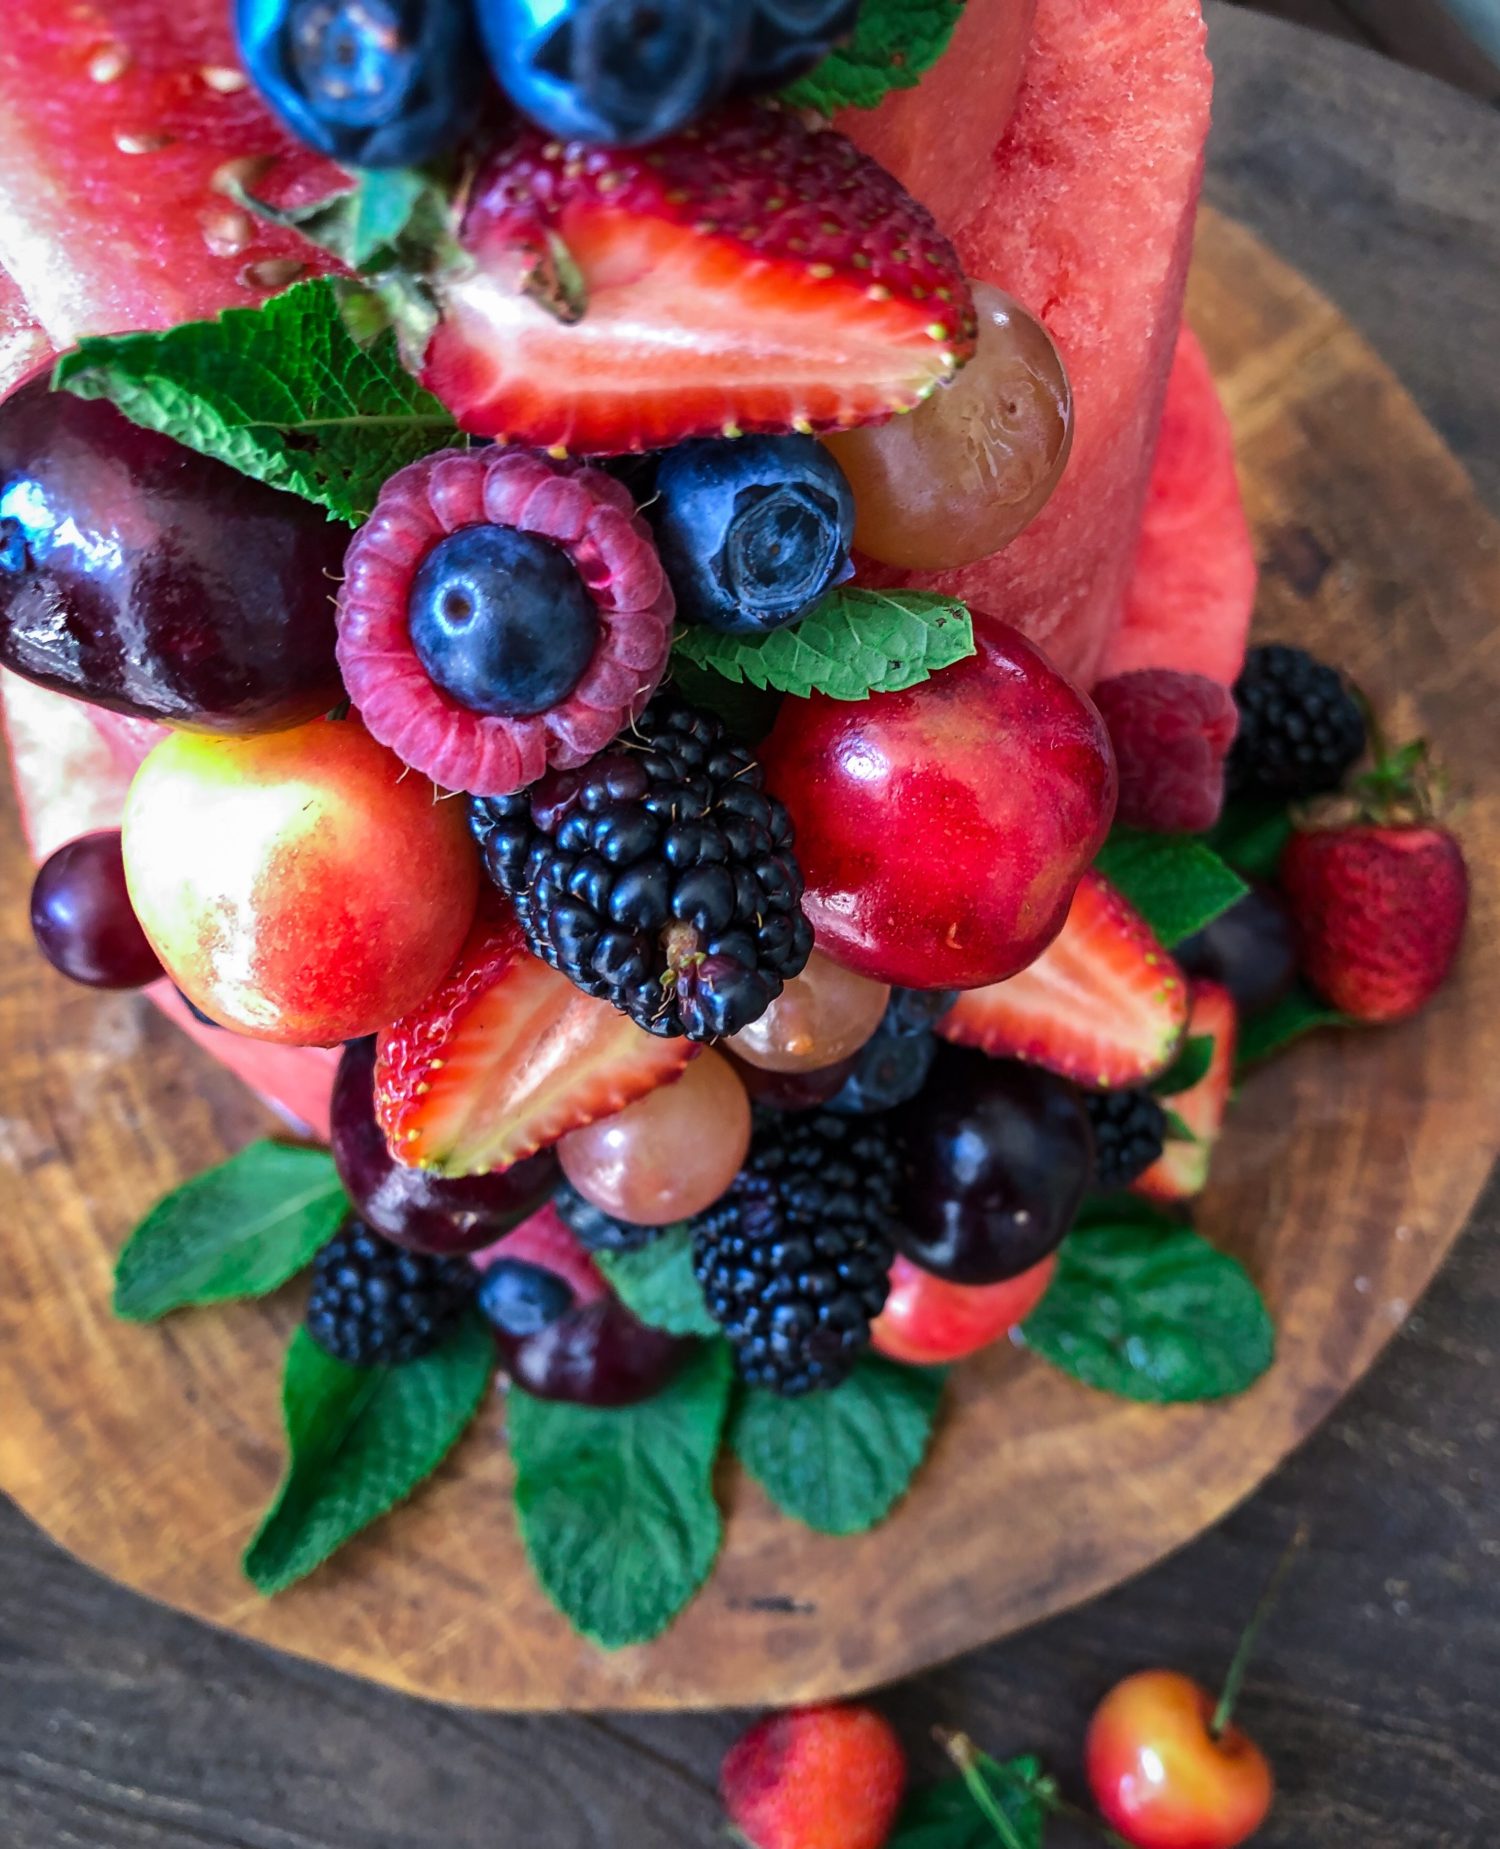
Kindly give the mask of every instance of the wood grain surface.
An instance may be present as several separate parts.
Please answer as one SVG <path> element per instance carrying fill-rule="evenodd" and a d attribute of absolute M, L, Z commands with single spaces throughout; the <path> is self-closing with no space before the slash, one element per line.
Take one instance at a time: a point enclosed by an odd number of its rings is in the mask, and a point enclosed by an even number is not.
<path fill-rule="evenodd" d="M 1246 1689 L 1244 1716 L 1276 1761 L 1280 1794 L 1264 1849 L 1473 1849 L 1493 1843 L 1500 1810 L 1500 1632 L 1494 1588 L 1500 1536 L 1493 1463 L 1500 1370 L 1500 1189 L 1491 1189 L 1466 1239 L 1370 1379 L 1248 1505 L 1168 1563 L 1103 1599 L 906 1685 L 886 1701 L 918 1755 L 929 1723 L 967 1724 L 998 1751 L 1040 1749 L 1073 1787 L 1086 1712 L 1111 1679 L 1145 1661 L 1171 1661 L 1212 1678 L 1224 1661 L 1247 1604 L 1299 1513 L 1314 1516 L 1314 1548 L 1292 1584 Z M 481 1715 L 410 1701 L 195 1624 L 89 1574 L 0 1501 L 0 1839 L 11 1849 L 353 1849 L 495 1849 L 688 1849 L 717 1839 L 713 1770 L 741 1715 L 584 1718 Z M 1222 6 L 1210 6 L 1220 93 L 1208 184 L 1214 200 L 1256 226 L 1363 324 L 1492 497 L 1500 501 L 1500 301 L 1490 283 L 1500 265 L 1500 118 L 1376 59 Z M 169 1101 L 212 1127 L 216 1109 L 184 1093 Z M 216 1122 L 231 1138 L 249 1127 L 233 1111 Z M 1063 1828 L 1054 1841 L 1067 1849 L 1094 1839 Z"/>

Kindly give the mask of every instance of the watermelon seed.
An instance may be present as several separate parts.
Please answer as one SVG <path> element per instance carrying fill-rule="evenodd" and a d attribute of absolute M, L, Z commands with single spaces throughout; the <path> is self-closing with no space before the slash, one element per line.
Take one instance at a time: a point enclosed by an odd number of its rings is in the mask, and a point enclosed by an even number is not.
<path fill-rule="evenodd" d="M 142 155 L 161 151 L 172 144 L 174 137 L 164 133 L 132 133 L 117 130 L 114 136 L 115 143 L 120 152 L 129 155 Z"/>
<path fill-rule="evenodd" d="M 203 82 L 211 89 L 221 95 L 234 95 L 245 89 L 248 84 L 248 78 L 241 70 L 232 67 L 204 66 L 200 72 Z"/>
<path fill-rule="evenodd" d="M 111 44 L 100 48 L 92 54 L 87 67 L 89 77 L 97 83 L 107 84 L 117 81 L 129 68 L 133 59 L 127 48 L 118 44 Z"/>
<path fill-rule="evenodd" d="M 222 205 L 208 205 L 198 216 L 206 246 L 214 256 L 231 257 L 240 254 L 251 242 L 253 234 L 252 223 L 246 213 L 226 203 Z"/>

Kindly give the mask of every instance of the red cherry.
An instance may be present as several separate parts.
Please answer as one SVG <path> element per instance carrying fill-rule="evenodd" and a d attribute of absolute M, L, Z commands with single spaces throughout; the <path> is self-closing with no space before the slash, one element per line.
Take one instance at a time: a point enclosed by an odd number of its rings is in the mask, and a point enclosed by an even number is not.
<path fill-rule="evenodd" d="M 1270 1766 L 1258 1747 L 1233 1724 L 1213 1733 L 1214 1698 L 1184 1675 L 1165 1670 L 1149 1670 L 1127 1678 L 1107 1695 L 1090 1723 L 1085 1752 L 1087 1776 L 1097 1806 L 1108 1823 L 1138 1849 L 1233 1849 L 1257 1831 L 1269 1811 L 1275 1786 Z"/>
<path fill-rule="evenodd" d="M 1006 979 L 1035 959 L 1061 928 L 1077 881 L 1102 843 L 1115 809 L 1116 771 L 1108 735 L 1096 708 L 1037 650 L 1009 625 L 974 612 L 976 654 L 907 691 L 847 703 L 822 696 L 786 701 L 761 755 L 770 789 L 787 805 L 796 827 L 796 850 L 808 884 L 804 908 L 824 954 L 875 981 L 916 988 L 972 988 Z"/>
<path fill-rule="evenodd" d="M 872 1326 L 874 1347 L 890 1359 L 913 1365 L 939 1365 L 962 1359 L 995 1342 L 1030 1314 L 1047 1290 L 1058 1262 L 1054 1253 L 1018 1275 L 993 1285 L 963 1286 L 941 1279 L 898 1253 L 890 1275 L 890 1289 L 884 1309 Z"/>

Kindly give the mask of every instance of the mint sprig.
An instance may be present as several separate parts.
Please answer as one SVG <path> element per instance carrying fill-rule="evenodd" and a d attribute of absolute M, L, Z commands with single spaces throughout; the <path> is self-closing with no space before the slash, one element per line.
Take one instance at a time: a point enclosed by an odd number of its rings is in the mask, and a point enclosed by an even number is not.
<path fill-rule="evenodd" d="M 1166 1072 L 1152 1082 L 1150 1089 L 1159 1098 L 1174 1097 L 1192 1089 L 1206 1077 L 1213 1063 L 1215 1041 L 1213 1035 L 1197 1035 L 1189 1038 L 1176 1059 Z"/>
<path fill-rule="evenodd" d="M 740 1400 L 731 1429 L 731 1445 L 749 1472 L 782 1511 L 817 1531 L 841 1536 L 862 1532 L 881 1522 L 907 1490 L 928 1449 L 944 1385 L 943 1372 L 899 1366 L 877 1355 L 864 1357 L 846 1382 L 834 1389 L 788 1400 L 753 1388 Z"/>
<path fill-rule="evenodd" d="M 1237 1049 L 1237 1070 L 1242 1072 L 1261 1063 L 1312 1031 L 1329 1027 L 1352 1027 L 1360 1025 L 1353 1018 L 1323 1002 L 1304 986 L 1299 984 L 1264 1012 L 1249 1018 L 1242 1024 Z"/>
<path fill-rule="evenodd" d="M 679 1336 L 716 1337 L 721 1332 L 708 1311 L 692 1265 L 692 1234 L 685 1222 L 668 1228 L 646 1248 L 631 1253 L 596 1252 L 596 1262 L 626 1307 L 642 1322 Z"/>
<path fill-rule="evenodd" d="M 1247 884 L 1204 841 L 1196 837 L 1164 835 L 1116 827 L 1095 860 L 1096 869 L 1138 910 L 1167 949 L 1202 929 L 1247 894 Z"/>
<path fill-rule="evenodd" d="M 108 399 L 134 421 L 270 485 L 314 502 L 353 526 L 366 519 L 385 480 L 399 468 L 462 439 L 450 415 L 404 368 L 391 332 L 361 346 L 347 330 L 335 284 L 321 278 L 298 285 L 256 309 L 229 309 L 214 320 L 186 324 L 161 332 L 87 338 L 57 363 L 53 384 L 84 398 Z"/>
<path fill-rule="evenodd" d="M 424 1357 L 397 1367 L 357 1369 L 326 1355 L 302 1328 L 288 1348 L 283 1384 L 283 1405 L 289 1455 L 286 1476 L 244 1559 L 244 1572 L 261 1593 L 276 1593 L 309 1574 L 348 1540 L 403 1499 L 436 1470 L 475 1416 L 494 1373 L 495 1357 L 492 1333 L 477 1312 L 471 1312 L 441 1346 Z"/>
<path fill-rule="evenodd" d="M 1036 1788 L 1043 1775 L 1040 1762 L 1031 1756 L 999 1763 L 982 1754 L 975 1756 L 974 1771 L 989 1795 L 991 1806 L 1003 1816 L 1010 1837 L 1004 1836 L 980 1806 L 963 1776 L 955 1776 L 911 1794 L 903 1807 L 886 1849 L 1018 1849 L 1043 1849 L 1046 1814 Z"/>
<path fill-rule="evenodd" d="M 128 1321 L 149 1322 L 181 1307 L 260 1297 L 280 1287 L 310 1263 L 320 1247 L 333 1237 L 350 1208 L 333 1162 L 326 1151 L 259 1141 L 167 1194 L 141 1221 L 120 1253 L 116 1264 L 113 1305 L 116 1315 Z"/>
<path fill-rule="evenodd" d="M 834 51 L 809 74 L 783 90 L 782 99 L 797 107 L 808 108 L 830 115 L 846 108 L 873 108 L 892 90 L 913 87 L 946 50 L 963 10 L 962 0 L 864 0 L 857 25 L 848 43 Z"/>
<path fill-rule="evenodd" d="M 695 626 L 679 633 L 674 657 L 730 681 L 806 697 L 817 691 L 841 701 L 859 701 L 874 693 L 903 691 L 975 653 L 971 618 L 959 600 L 923 591 L 882 591 L 847 585 L 828 593 L 801 620 L 762 637 L 734 636 Z"/>
<path fill-rule="evenodd" d="M 639 1405 L 615 1410 L 541 1401 L 513 1388 L 509 1400 L 509 1440 L 516 1471 L 516 1510 L 526 1551 L 545 1593 L 578 1631 L 608 1650 L 646 1642 L 663 1632 L 706 1580 L 720 1545 L 723 1523 L 712 1493 L 712 1474 L 729 1403 L 731 1380 L 727 1344 L 705 1344 L 661 1393 Z"/>

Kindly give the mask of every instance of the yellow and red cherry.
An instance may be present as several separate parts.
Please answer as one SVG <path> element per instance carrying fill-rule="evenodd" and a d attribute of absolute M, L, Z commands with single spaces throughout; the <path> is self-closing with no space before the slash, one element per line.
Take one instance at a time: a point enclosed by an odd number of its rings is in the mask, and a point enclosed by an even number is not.
<path fill-rule="evenodd" d="M 1065 468 L 1073 437 L 1073 395 L 1062 358 L 1043 324 L 1002 290 L 981 282 L 973 286 L 980 331 L 975 357 L 909 415 L 825 438 L 851 484 L 856 502 L 855 547 L 874 560 L 909 569 L 940 570 L 968 564 L 1005 548 L 1028 526 L 1049 500 Z"/>
<path fill-rule="evenodd" d="M 751 1108 L 745 1089 L 727 1060 L 706 1049 L 687 1066 L 682 1076 L 614 1114 L 564 1136 L 556 1148 L 565 1176 L 583 1197 L 610 1216 L 639 1225 L 664 1225 L 696 1215 L 719 1199 L 737 1175 L 748 1151 L 751 1131 Z"/>
<path fill-rule="evenodd" d="M 288 1044 L 329 1045 L 375 1032 L 418 1005 L 449 969 L 467 933 L 477 902 L 479 870 L 462 803 L 444 800 L 351 717 L 243 738 L 175 732 L 150 751 L 131 784 L 122 827 L 122 853 L 130 901 L 165 970 L 193 1004 L 216 1021 L 249 1036 Z"/>
<path fill-rule="evenodd" d="M 839 1064 L 863 1047 L 878 1030 L 890 1000 L 890 985 L 864 977 L 814 950 L 803 973 L 787 981 L 782 991 L 758 1020 L 729 1038 L 725 1045 L 739 1061 L 773 1072 L 817 1071 Z"/>
<path fill-rule="evenodd" d="M 890 1273 L 890 1289 L 884 1309 L 872 1325 L 874 1349 L 890 1359 L 915 1366 L 941 1365 L 966 1358 L 1002 1339 L 1037 1306 L 1050 1284 L 1058 1262 L 1054 1253 L 1014 1277 L 993 1285 L 959 1286 L 921 1268 L 899 1253 Z"/>

